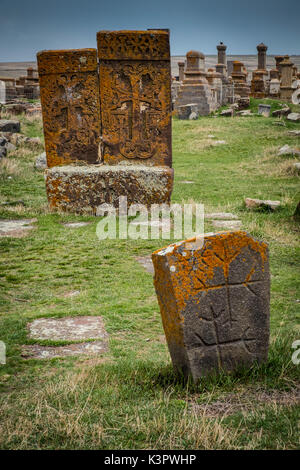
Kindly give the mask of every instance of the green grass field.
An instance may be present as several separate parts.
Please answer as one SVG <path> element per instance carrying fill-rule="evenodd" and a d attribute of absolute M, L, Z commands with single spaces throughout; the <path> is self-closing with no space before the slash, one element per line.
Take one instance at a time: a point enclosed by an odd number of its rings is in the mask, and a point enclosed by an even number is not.
<path fill-rule="evenodd" d="M 271 343 L 268 363 L 250 369 L 204 379 L 196 385 L 181 379 L 173 371 L 165 340 L 152 278 L 136 260 L 169 243 L 165 240 L 99 240 L 96 236 L 96 218 L 71 214 L 51 213 L 47 206 L 43 174 L 35 170 L 33 164 L 43 147 L 21 146 L 0 163 L 0 218 L 12 219 L 37 217 L 36 229 L 23 238 L 0 238 L 0 339 L 7 344 L 7 365 L 0 365 L 0 449 L 295 449 L 299 447 L 299 367 L 291 362 L 293 340 L 300 339 L 299 318 L 300 294 L 299 283 L 299 225 L 292 217 L 300 197 L 299 178 L 292 167 L 293 157 L 276 157 L 277 149 L 286 144 L 300 148 L 300 138 L 288 134 L 288 130 L 300 129 L 300 124 L 283 121 L 283 125 L 274 125 L 275 118 L 253 117 L 217 118 L 209 116 L 193 121 L 173 120 L 173 156 L 175 179 L 172 202 L 197 202 L 205 204 L 205 212 L 227 211 L 238 215 L 244 230 L 269 243 L 271 271 Z M 40 317 L 62 317 L 80 315 L 102 315 L 110 337 L 109 351 L 102 356 L 65 358 L 48 360 L 26 360 L 21 358 L 21 345 L 35 343 L 27 337 L 27 322 Z M 243 202 L 245 197 L 280 200 L 283 206 L 275 213 L 247 211 Z M 41 120 L 22 118 L 22 132 L 29 136 L 42 136 Z M 82 221 L 93 222 L 76 230 L 64 227 L 61 222 Z M 71 290 L 81 291 L 77 297 L 64 297 Z M 204 231 L 213 231 L 213 226 L 206 222 Z M 213 145 L 215 140 L 225 140 L 227 144 Z M 257 102 L 252 99 L 252 109 L 257 108 Z"/>

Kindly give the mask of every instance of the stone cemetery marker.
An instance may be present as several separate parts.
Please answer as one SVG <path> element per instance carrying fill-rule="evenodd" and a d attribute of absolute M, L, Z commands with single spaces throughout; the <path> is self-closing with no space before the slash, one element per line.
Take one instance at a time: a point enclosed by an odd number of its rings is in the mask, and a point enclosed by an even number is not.
<path fill-rule="evenodd" d="M 203 247 L 190 250 L 191 240 L 177 243 L 155 252 L 152 256 L 155 272 L 154 282 L 160 307 L 163 324 L 169 349 L 174 367 L 182 371 L 186 376 L 191 375 L 196 380 L 207 374 L 221 369 L 232 370 L 241 364 L 249 366 L 256 361 L 260 362 L 267 360 L 269 336 L 269 297 L 270 283 L 268 253 L 268 248 L 266 244 L 255 239 L 243 231 L 236 231 L 205 235 Z"/>
<path fill-rule="evenodd" d="M 6 86 L 4 81 L 0 80 L 0 102 L 1 104 L 5 104 L 6 102 Z"/>
<path fill-rule="evenodd" d="M 100 61 L 100 86 L 102 133 L 102 158 L 106 164 L 113 165 L 124 161 L 149 166 L 171 166 L 171 85 L 170 64 L 169 31 L 159 30 L 149 31 L 101 31 L 97 34 L 98 54 Z"/>
<path fill-rule="evenodd" d="M 41 51 L 37 55 L 44 129 L 45 143 L 48 167 L 79 161 L 98 163 L 98 146 L 100 138 L 100 116 L 99 89 L 97 69 L 97 54 L 95 49 L 80 49 L 76 50 Z"/>

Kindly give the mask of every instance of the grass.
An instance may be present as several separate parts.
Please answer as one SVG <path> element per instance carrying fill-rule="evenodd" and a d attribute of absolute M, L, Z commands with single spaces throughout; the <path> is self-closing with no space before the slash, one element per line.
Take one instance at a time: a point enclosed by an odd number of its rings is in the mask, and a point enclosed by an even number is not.
<path fill-rule="evenodd" d="M 290 169 L 292 157 L 276 157 L 277 150 L 285 144 L 300 148 L 299 138 L 287 134 L 289 129 L 299 129 L 299 124 L 284 121 L 284 126 L 274 126 L 274 118 L 253 117 L 215 118 L 210 116 L 194 121 L 173 120 L 173 153 L 175 176 L 172 202 L 203 202 L 206 212 L 226 211 L 237 214 L 247 232 L 269 243 L 272 281 L 271 288 L 271 343 L 268 363 L 249 369 L 204 379 L 196 385 L 177 376 L 173 371 L 165 341 L 151 275 L 136 261 L 136 257 L 147 255 L 169 242 L 164 240 L 97 240 L 95 233 L 97 221 L 94 217 L 49 212 L 47 205 L 43 174 L 34 169 L 34 159 L 44 149 L 24 144 L 0 163 L 0 218 L 37 218 L 36 229 L 29 232 L 25 238 L 0 238 L 0 339 L 7 344 L 7 364 L 0 366 L 0 448 L 6 449 L 296 449 L 298 445 L 299 404 L 295 398 L 299 380 L 299 367 L 291 362 L 292 344 L 299 336 L 299 227 L 292 217 L 299 199 L 299 176 Z M 45 360 L 24 360 L 21 356 L 21 345 L 35 343 L 27 337 L 27 323 L 38 317 L 61 317 L 79 315 L 102 315 L 110 336 L 109 351 L 101 357 L 79 357 Z M 247 211 L 243 202 L 245 197 L 278 200 L 282 202 L 281 210 L 273 213 Z M 42 136 L 41 120 L 22 116 L 22 131 L 28 136 Z M 90 221 L 89 225 L 75 229 L 64 227 L 61 223 L 79 220 Z M 75 297 L 64 296 L 73 289 L 81 292 Z M 213 231 L 212 225 L 206 221 L 205 231 Z M 215 140 L 225 140 L 227 144 L 213 145 Z M 224 413 L 224 402 L 230 408 Z M 251 107 L 257 106 L 257 101 L 252 101 Z"/>

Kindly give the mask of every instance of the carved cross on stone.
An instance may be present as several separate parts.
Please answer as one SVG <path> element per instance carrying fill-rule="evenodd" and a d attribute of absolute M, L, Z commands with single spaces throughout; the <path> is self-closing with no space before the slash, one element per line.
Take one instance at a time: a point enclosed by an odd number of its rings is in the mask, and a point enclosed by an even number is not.
<path fill-rule="evenodd" d="M 161 310 L 162 319 L 173 363 L 177 368 L 182 369 L 185 374 L 190 374 L 196 379 L 210 372 L 220 369 L 233 369 L 240 364 L 251 364 L 255 361 L 265 360 L 267 356 L 269 329 L 269 274 L 267 245 L 252 238 L 244 232 L 229 232 L 206 236 L 203 248 L 193 251 L 188 250 L 185 241 L 154 253 L 153 260 L 155 271 L 155 285 Z"/>

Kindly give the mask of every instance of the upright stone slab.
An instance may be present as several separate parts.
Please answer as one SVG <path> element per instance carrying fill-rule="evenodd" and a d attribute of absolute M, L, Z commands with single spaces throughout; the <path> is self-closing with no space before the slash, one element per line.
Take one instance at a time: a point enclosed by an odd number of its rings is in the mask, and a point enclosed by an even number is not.
<path fill-rule="evenodd" d="M 91 164 L 99 161 L 98 151 L 100 136 L 100 115 L 99 88 L 97 70 L 97 54 L 95 49 L 80 49 L 74 50 L 42 51 L 37 54 L 38 69 L 40 78 L 40 88 L 44 129 L 45 145 L 48 167 L 80 161 L 86 162 Z"/>
<path fill-rule="evenodd" d="M 205 66 L 205 56 L 200 52 L 191 50 L 186 55 L 186 65 L 183 83 L 182 81 L 178 91 L 176 103 L 176 110 L 181 106 L 193 103 L 197 104 L 198 111 L 199 115 L 207 115 L 211 112 L 217 109 L 218 105 L 216 99 L 214 99 L 213 94 L 206 77 Z"/>
<path fill-rule="evenodd" d="M 163 324 L 174 368 L 181 370 L 186 376 L 191 375 L 196 380 L 207 374 L 221 369 L 232 370 L 243 364 L 249 366 L 256 361 L 260 362 L 267 360 L 269 336 L 269 309 L 270 283 L 268 253 L 268 248 L 266 244 L 255 239 L 243 231 L 236 231 L 205 235 L 203 247 L 190 250 L 192 240 L 176 243 L 153 253 L 152 258 L 155 270 L 154 282 L 160 307 Z"/>
<path fill-rule="evenodd" d="M 169 32 L 164 30 L 153 30 L 149 31 L 101 31 L 97 33 L 100 84 L 102 135 L 102 159 L 106 164 L 113 165 L 122 162 L 152 166 L 171 166 L 172 157 L 171 152 L 171 85 L 170 62 Z"/>
<path fill-rule="evenodd" d="M 6 104 L 6 86 L 4 81 L 0 80 L 0 103 L 2 104 Z"/>

